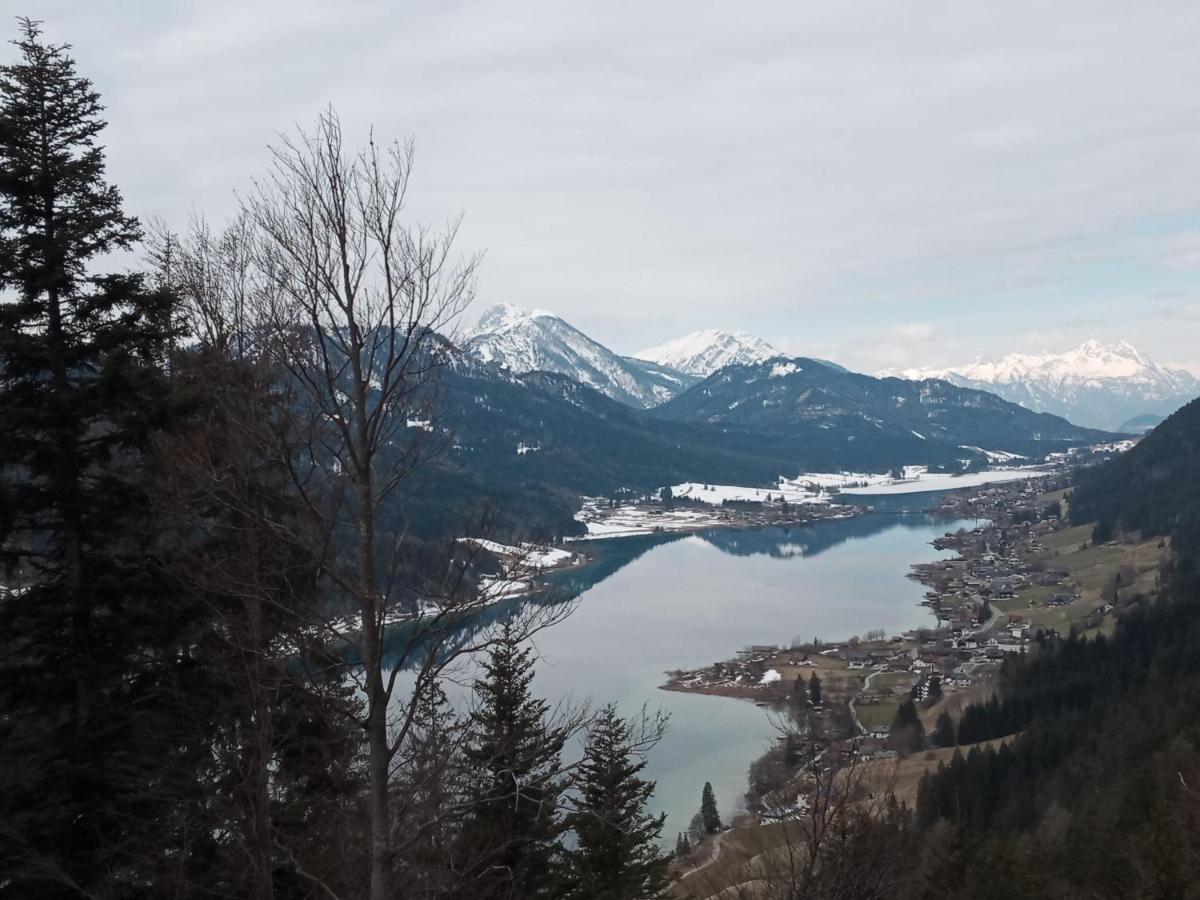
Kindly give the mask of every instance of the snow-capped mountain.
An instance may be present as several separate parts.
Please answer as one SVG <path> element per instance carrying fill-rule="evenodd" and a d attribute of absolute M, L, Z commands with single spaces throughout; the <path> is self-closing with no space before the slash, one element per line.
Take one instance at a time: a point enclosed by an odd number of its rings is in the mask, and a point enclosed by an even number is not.
<path fill-rule="evenodd" d="M 726 366 L 734 364 L 746 365 L 756 363 L 781 355 L 780 351 L 761 339 L 740 331 L 732 333 L 719 330 L 709 329 L 695 332 L 655 347 L 649 348 L 634 354 L 634 358 L 648 361 L 667 366 L 678 371 L 703 378 Z"/>
<path fill-rule="evenodd" d="M 557 316 L 543 310 L 529 310 L 505 302 L 487 310 L 463 342 L 463 349 L 481 362 L 498 364 L 515 374 L 542 371 L 565 375 L 614 399 L 639 408 L 648 408 L 666 401 L 696 382 L 698 378 L 650 361 L 622 357 L 587 336 Z"/>
<path fill-rule="evenodd" d="M 943 379 L 958 385 L 990 391 L 1033 410 L 1055 414 L 1081 425 L 1116 430 L 1132 420 L 1166 416 L 1200 394 L 1200 380 L 1186 371 L 1159 366 L 1127 342 L 1111 345 L 1092 339 L 1068 351 L 1037 354 L 1012 353 L 995 362 L 978 361 L 969 365 L 940 369 L 915 369 L 887 373 L 914 380 Z"/>

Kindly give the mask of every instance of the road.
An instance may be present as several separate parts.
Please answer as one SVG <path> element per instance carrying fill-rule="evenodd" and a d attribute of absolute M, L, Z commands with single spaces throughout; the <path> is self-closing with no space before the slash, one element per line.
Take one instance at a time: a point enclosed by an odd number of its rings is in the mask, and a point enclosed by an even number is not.
<path fill-rule="evenodd" d="M 855 700 L 853 697 L 849 702 L 848 706 L 854 722 L 860 733 L 867 733 L 858 717 L 855 705 Z M 869 688 L 873 678 L 885 670 L 877 668 L 873 670 L 866 676 L 860 693 L 866 692 Z"/>

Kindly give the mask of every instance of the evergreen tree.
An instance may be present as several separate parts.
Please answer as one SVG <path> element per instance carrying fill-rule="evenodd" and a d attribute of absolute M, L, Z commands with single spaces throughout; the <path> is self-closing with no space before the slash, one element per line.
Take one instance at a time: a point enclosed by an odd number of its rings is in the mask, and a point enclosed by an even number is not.
<path fill-rule="evenodd" d="M 477 707 L 471 712 L 463 751 L 469 778 L 466 801 L 468 810 L 459 839 L 458 856 L 463 862 L 463 896 L 478 900 L 515 897 L 532 898 L 561 896 L 559 837 L 564 829 L 557 811 L 563 785 L 558 776 L 560 755 L 565 738 L 563 731 L 547 722 L 548 702 L 532 696 L 530 688 L 534 673 L 531 652 L 520 646 L 508 623 L 483 665 L 484 674 L 474 685 Z"/>
<path fill-rule="evenodd" d="M 954 746 L 956 742 L 954 724 L 953 720 L 947 712 L 944 712 L 939 715 L 936 725 L 933 740 L 936 746 L 944 748 Z"/>
<path fill-rule="evenodd" d="M 822 689 L 821 682 L 816 672 L 814 670 L 809 683 L 809 697 L 813 706 L 820 706 L 822 702 Z"/>
<path fill-rule="evenodd" d="M 906 699 L 900 705 L 894 718 L 890 733 L 890 737 L 895 747 L 902 752 L 916 752 L 923 748 L 925 733 L 915 705 L 911 699 Z"/>
<path fill-rule="evenodd" d="M 462 729 L 440 685 L 434 680 L 421 690 L 409 739 L 403 746 L 392 780 L 395 809 L 392 845 L 397 864 L 394 883 L 405 885 L 410 896 L 440 896 L 453 879 L 447 864 L 455 833 L 453 821 L 448 811 L 458 807 L 463 799 L 460 795 L 462 768 L 458 745 Z"/>
<path fill-rule="evenodd" d="M 589 900 L 637 900 L 659 896 L 665 884 L 666 859 L 657 846 L 666 815 L 651 816 L 644 809 L 654 790 L 654 784 L 637 777 L 647 763 L 635 756 L 630 746 L 631 737 L 628 725 L 617 714 L 614 706 L 608 705 L 601 712 L 590 734 L 578 778 L 579 806 L 570 819 L 578 842 L 570 856 L 573 886 L 572 896 Z"/>
<path fill-rule="evenodd" d="M 682 859 L 692 850 L 687 835 L 683 832 L 678 832 L 674 855 L 676 859 Z"/>
<path fill-rule="evenodd" d="M 100 98 L 88 80 L 78 75 L 66 47 L 45 44 L 36 23 L 22 19 L 17 62 L 0 67 L 0 290 L 7 298 L 0 306 L 0 554 L 9 591 L 0 593 L 0 813 L 0 866 L 7 886 L 30 897 L 36 884 L 71 885 L 74 892 L 114 894 L 145 882 L 137 858 L 155 845 L 163 767 L 182 763 L 165 716 L 177 714 L 163 687 L 176 670 L 184 632 L 196 623 L 159 582 L 142 463 L 166 415 L 167 384 L 161 366 L 170 344 L 173 300 L 166 292 L 148 290 L 138 274 L 101 274 L 106 254 L 129 249 L 140 235 L 137 221 L 122 212 L 120 192 L 105 181 Z"/>
<path fill-rule="evenodd" d="M 719 814 L 711 782 L 706 782 L 703 788 L 700 812 L 702 826 L 705 833 L 713 834 L 722 830 L 723 826 Z"/>

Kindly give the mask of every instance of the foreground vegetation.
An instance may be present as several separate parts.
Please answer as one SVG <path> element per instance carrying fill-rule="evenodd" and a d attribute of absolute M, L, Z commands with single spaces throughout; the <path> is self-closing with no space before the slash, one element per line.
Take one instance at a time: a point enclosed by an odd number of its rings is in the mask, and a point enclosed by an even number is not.
<path fill-rule="evenodd" d="M 0 898 L 30 898 L 645 897 L 657 894 L 664 878 L 659 819 L 644 812 L 653 786 L 641 780 L 642 755 L 663 729 L 657 720 L 625 721 L 612 707 L 554 711 L 531 693 L 532 661 L 525 640 L 563 613 L 554 605 L 492 606 L 495 566 L 480 541 L 440 540 L 409 529 L 413 481 L 445 450 L 435 420 L 445 330 L 472 295 L 474 260 L 455 256 L 453 227 L 440 234 L 406 222 L 403 212 L 412 154 L 403 145 L 347 151 L 334 115 L 275 149 L 272 169 L 229 230 L 215 236 L 201 223 L 183 237 L 162 228 L 149 242 L 105 177 L 99 97 L 68 56 L 25 20 L 15 63 L 0 68 L 0 683 Z M 148 272 L 106 275 L 116 252 L 149 252 Z M 452 710 L 443 692 L 452 674 L 471 678 L 463 706 Z M 458 535 L 487 537 L 487 520 Z M 486 660 L 475 678 L 460 663 Z"/>

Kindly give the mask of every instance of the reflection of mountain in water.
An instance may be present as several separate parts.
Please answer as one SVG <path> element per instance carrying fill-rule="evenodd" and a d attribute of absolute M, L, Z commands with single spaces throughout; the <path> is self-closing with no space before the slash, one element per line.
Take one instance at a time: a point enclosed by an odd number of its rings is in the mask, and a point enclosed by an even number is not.
<path fill-rule="evenodd" d="M 488 630 L 516 615 L 554 617 L 569 611 L 568 604 L 588 589 L 610 577 L 654 548 L 689 537 L 697 537 L 724 553 L 741 557 L 763 555 L 778 559 L 813 557 L 847 542 L 867 538 L 893 528 L 917 529 L 941 522 L 952 528 L 958 518 L 921 512 L 888 511 L 869 513 L 846 519 L 821 521 L 805 526 L 746 529 L 717 529 L 696 533 L 662 533 L 587 542 L 580 547 L 594 559 L 586 565 L 547 574 L 545 588 L 535 594 L 503 601 L 481 611 L 462 624 L 448 644 L 446 652 L 457 651 L 477 643 Z M 421 645 L 420 622 L 397 628 L 388 635 L 386 651 L 393 659 L 402 654 L 412 657 L 414 648 Z M 910 495 L 904 498 L 888 497 L 879 499 L 911 501 L 923 495 Z M 928 496 L 924 495 L 923 504 L 928 507 Z"/>
<path fill-rule="evenodd" d="M 848 541 L 866 538 L 892 528 L 901 527 L 915 529 L 951 519 L 923 513 L 903 514 L 867 514 L 848 519 L 828 520 L 809 526 L 767 528 L 751 530 L 728 530 L 704 532 L 699 537 L 725 553 L 738 556 L 765 555 L 781 559 L 815 556 Z"/>

